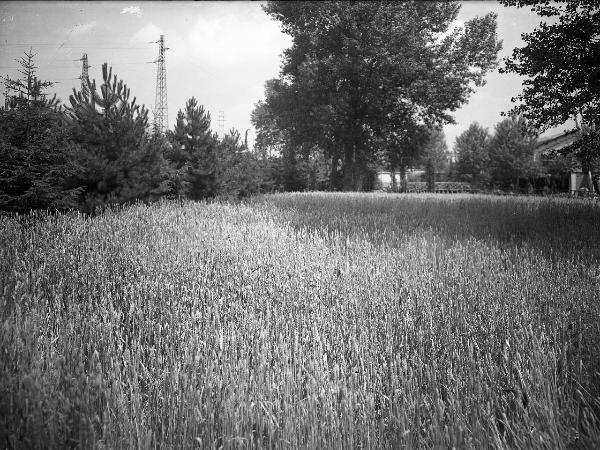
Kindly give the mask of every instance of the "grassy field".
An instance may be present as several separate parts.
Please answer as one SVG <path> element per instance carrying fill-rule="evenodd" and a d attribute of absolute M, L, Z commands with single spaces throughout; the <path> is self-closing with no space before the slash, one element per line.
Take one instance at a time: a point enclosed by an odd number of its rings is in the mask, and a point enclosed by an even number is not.
<path fill-rule="evenodd" d="M 0 219 L 0 448 L 246 448 L 600 448 L 600 206 L 569 199 L 515 198 L 470 195 L 312 194 L 269 195 L 241 204 L 168 203 L 115 210 L 93 218 L 74 214 Z"/>

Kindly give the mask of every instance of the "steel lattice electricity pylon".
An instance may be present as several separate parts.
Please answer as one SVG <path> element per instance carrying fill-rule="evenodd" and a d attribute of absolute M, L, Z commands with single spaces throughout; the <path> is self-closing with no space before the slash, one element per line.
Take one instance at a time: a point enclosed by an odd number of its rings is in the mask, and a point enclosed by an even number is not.
<path fill-rule="evenodd" d="M 168 116 L 167 93 L 165 57 L 165 51 L 169 49 L 164 46 L 164 35 L 161 35 L 159 40 L 155 42 L 159 44 L 159 54 L 158 59 L 154 61 L 157 65 L 156 86 L 156 92 L 154 110 L 154 129 L 163 135 L 168 126 Z"/>
<path fill-rule="evenodd" d="M 81 81 L 81 90 L 87 89 L 87 85 L 89 81 L 89 77 L 88 70 L 89 69 L 88 58 L 87 53 L 84 53 L 82 57 L 78 60 L 83 62 L 82 63 L 82 72 L 80 77 L 79 78 Z"/>

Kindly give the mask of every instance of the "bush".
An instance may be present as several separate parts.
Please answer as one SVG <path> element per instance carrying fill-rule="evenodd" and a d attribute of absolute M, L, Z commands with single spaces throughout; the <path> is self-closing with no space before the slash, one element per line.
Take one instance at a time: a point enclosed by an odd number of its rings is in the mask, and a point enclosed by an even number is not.
<path fill-rule="evenodd" d="M 452 192 L 470 192 L 473 190 L 470 183 L 462 182 L 452 182 L 449 181 L 445 182 L 434 182 L 434 188 L 435 192 L 443 192 L 447 191 Z M 429 192 L 428 186 L 428 182 L 407 182 L 407 193 L 418 193 Z"/>

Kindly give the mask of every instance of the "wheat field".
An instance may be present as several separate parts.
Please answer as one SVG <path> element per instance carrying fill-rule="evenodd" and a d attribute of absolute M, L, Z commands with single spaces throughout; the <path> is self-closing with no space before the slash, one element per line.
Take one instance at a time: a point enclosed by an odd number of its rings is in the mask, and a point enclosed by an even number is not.
<path fill-rule="evenodd" d="M 18 217 L 0 216 L 0 448 L 97 448 L 101 449 L 206 448 L 600 448 L 600 205 L 577 200 L 473 195 L 298 193 L 261 196 L 242 203 L 164 203 L 115 208 L 97 216 L 36 214 Z"/>

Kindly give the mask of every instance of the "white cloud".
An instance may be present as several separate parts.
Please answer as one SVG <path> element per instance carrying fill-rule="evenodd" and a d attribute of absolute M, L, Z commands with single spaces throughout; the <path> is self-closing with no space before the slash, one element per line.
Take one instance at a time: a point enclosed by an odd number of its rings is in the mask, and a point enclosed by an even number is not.
<path fill-rule="evenodd" d="M 165 34 L 163 30 L 159 27 L 151 23 L 138 30 L 131 38 L 131 43 L 136 44 L 146 44 L 150 42 L 153 42 L 158 40 L 161 34 Z"/>
<path fill-rule="evenodd" d="M 82 35 L 87 33 L 97 26 L 97 21 L 93 21 L 88 23 L 75 25 L 71 30 L 71 34 L 76 35 Z"/>
<path fill-rule="evenodd" d="M 199 17 L 189 31 L 183 34 L 163 29 L 153 23 L 148 24 L 137 31 L 131 38 L 131 43 L 142 44 L 157 41 L 161 34 L 165 35 L 165 44 L 170 50 L 167 55 L 167 59 L 171 67 L 178 66 L 195 66 L 212 74 L 215 70 L 237 69 L 246 70 L 251 69 L 258 64 L 271 62 L 277 65 L 279 60 L 279 54 L 282 48 L 282 41 L 290 42 L 286 35 L 282 37 L 276 24 L 267 23 L 266 26 L 256 27 L 256 24 L 245 20 L 243 16 L 225 15 L 223 17 L 207 19 Z"/>
<path fill-rule="evenodd" d="M 138 17 L 141 17 L 142 13 L 141 7 L 137 6 L 130 6 L 122 9 L 121 14 L 129 14 L 134 15 Z"/>
<path fill-rule="evenodd" d="M 210 18 L 198 17 L 189 31 L 185 34 L 181 34 L 169 32 L 165 33 L 166 45 L 171 48 L 169 59 L 174 65 L 197 65 L 211 72 L 215 69 L 236 69 L 247 70 L 253 66 L 263 64 L 272 59 L 279 60 L 278 54 L 281 48 L 281 34 L 276 23 L 269 23 L 258 28 L 254 22 L 246 20 L 244 16 L 231 14 L 227 15 L 223 14 L 220 18 Z M 157 40 L 160 33 L 154 33 Z"/>

